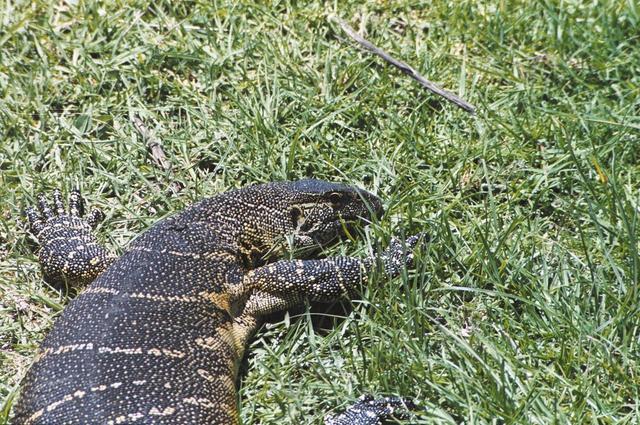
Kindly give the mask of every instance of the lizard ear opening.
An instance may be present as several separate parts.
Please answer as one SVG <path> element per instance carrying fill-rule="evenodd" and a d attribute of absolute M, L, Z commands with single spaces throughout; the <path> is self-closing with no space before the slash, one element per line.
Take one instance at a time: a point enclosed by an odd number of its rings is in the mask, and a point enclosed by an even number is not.
<path fill-rule="evenodd" d="M 293 206 L 290 210 L 291 222 L 293 226 L 297 231 L 304 222 L 305 221 L 302 210 L 298 207 L 297 206 Z"/>

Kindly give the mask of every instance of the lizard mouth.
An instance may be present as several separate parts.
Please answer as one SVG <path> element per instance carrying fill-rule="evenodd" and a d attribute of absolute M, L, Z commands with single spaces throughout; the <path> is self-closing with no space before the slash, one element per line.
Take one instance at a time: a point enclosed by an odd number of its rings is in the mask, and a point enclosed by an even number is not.
<path fill-rule="evenodd" d="M 296 248 L 309 249 L 318 249 L 339 241 L 342 237 L 347 236 L 355 230 L 358 224 L 363 223 L 369 224 L 369 220 L 359 216 L 346 216 L 339 219 L 320 224 L 308 229 L 301 228 L 299 232 L 294 236 L 294 240 Z"/>

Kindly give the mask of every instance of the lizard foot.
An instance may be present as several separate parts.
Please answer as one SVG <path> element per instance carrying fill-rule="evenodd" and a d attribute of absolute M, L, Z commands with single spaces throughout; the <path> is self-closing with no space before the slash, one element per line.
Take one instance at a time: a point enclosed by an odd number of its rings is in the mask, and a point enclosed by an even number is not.
<path fill-rule="evenodd" d="M 379 259 L 384 268 L 385 273 L 390 277 L 394 277 L 399 275 L 404 267 L 412 267 L 414 262 L 414 254 L 413 250 L 421 243 L 428 241 L 428 236 L 424 231 L 408 238 L 404 241 L 396 238 L 393 238 L 389 246 L 383 253 L 379 255 Z"/>
<path fill-rule="evenodd" d="M 369 395 L 364 395 L 354 404 L 342 413 L 336 416 L 330 416 L 325 419 L 325 425 L 381 425 L 385 419 L 390 419 L 395 416 L 400 418 L 406 416 L 406 412 L 410 410 L 415 410 L 417 407 L 413 401 L 409 399 L 398 397 L 387 397 L 375 399 Z"/>
<path fill-rule="evenodd" d="M 40 193 L 38 197 L 38 211 L 32 207 L 25 208 L 25 213 L 30 224 L 30 231 L 36 238 L 40 247 L 38 255 L 43 272 L 46 281 L 53 284 L 62 284 L 66 283 L 73 287 L 81 286 L 90 282 L 107 268 L 115 257 L 99 244 L 92 232 L 97 225 L 104 217 L 100 210 L 94 209 L 88 216 L 84 217 L 84 201 L 78 189 L 73 190 L 70 195 L 68 213 L 65 209 L 60 191 L 56 189 L 53 193 L 53 206 L 49 204 L 44 194 Z"/>

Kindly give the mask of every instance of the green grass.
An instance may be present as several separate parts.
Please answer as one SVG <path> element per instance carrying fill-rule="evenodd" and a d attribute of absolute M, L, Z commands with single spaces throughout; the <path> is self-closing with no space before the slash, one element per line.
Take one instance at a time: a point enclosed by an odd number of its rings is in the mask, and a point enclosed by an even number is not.
<path fill-rule="evenodd" d="M 19 217 L 21 208 L 32 203 L 36 192 L 81 185 L 91 205 L 101 207 L 108 217 L 98 233 L 107 245 L 121 253 L 129 241 L 161 217 L 178 211 L 192 201 L 254 182 L 311 177 L 358 184 L 383 196 L 389 214 L 360 240 L 333 248 L 327 254 L 363 255 L 395 235 L 427 230 L 433 240 L 419 255 L 417 269 L 391 282 L 375 276 L 350 313 L 321 329 L 312 325 L 316 309 L 296 311 L 265 328 L 252 343 L 241 383 L 242 416 L 246 423 L 310 424 L 353 401 L 360 393 L 407 395 L 421 401 L 428 409 L 409 423 L 589 424 L 637 423 L 640 419 L 640 258 L 639 254 L 640 170 L 640 7 L 635 1 L 520 1 L 481 3 L 473 1 L 335 2 L 139 1 L 3 1 L 0 12 L 0 422 L 8 420 L 18 386 L 40 342 L 69 299 L 42 282 L 32 244 Z M 479 107 L 473 117 L 438 99 L 378 59 L 337 39 L 344 36 L 327 18 L 332 12 L 346 19 L 373 42 Z M 172 175 L 155 168 L 130 119 L 138 113 L 161 139 L 174 168 Z M 173 179 L 186 187 L 175 197 L 165 191 Z"/>

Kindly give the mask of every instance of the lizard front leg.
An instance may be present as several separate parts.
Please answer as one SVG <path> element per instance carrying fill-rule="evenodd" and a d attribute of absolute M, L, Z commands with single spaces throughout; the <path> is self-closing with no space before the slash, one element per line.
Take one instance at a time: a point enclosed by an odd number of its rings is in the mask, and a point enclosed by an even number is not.
<path fill-rule="evenodd" d="M 248 301 L 243 314 L 238 323 L 248 320 L 253 323 L 256 317 L 285 309 L 302 303 L 305 299 L 322 302 L 328 302 L 355 295 L 379 260 L 389 278 L 397 276 L 405 266 L 410 266 L 413 262 L 413 250 L 423 235 L 419 234 L 411 237 L 404 243 L 396 239 L 379 257 L 370 257 L 363 259 L 344 257 L 314 260 L 281 261 L 255 269 L 245 276 L 243 286 L 255 289 Z M 409 399 L 397 397 L 374 398 L 370 396 L 364 396 L 338 416 L 328 416 L 325 420 L 325 425 L 380 425 L 382 421 L 394 417 L 394 412 L 399 411 L 401 415 L 408 410 L 415 409 L 415 405 Z"/>
<path fill-rule="evenodd" d="M 255 269 L 246 274 L 242 284 L 243 290 L 252 292 L 242 314 L 253 316 L 261 316 L 302 304 L 305 299 L 318 302 L 330 302 L 356 295 L 364 282 L 380 260 L 386 274 L 391 278 L 397 276 L 405 265 L 411 265 L 413 261 L 413 249 L 423 235 L 419 234 L 411 237 L 404 242 L 394 239 L 389 247 L 381 255 L 362 259 L 350 257 L 339 257 L 316 260 L 285 260 Z"/>
<path fill-rule="evenodd" d="M 99 244 L 92 231 L 102 219 L 103 215 L 100 210 L 94 209 L 87 217 L 83 217 L 84 213 L 84 201 L 78 189 L 73 190 L 70 195 L 69 212 L 65 210 L 60 191 L 56 189 L 53 193 L 53 210 L 48 202 L 44 194 L 38 194 L 38 204 L 39 212 L 33 207 L 26 208 L 25 212 L 30 224 L 30 231 L 36 238 L 40 247 L 38 254 L 45 280 L 50 283 L 57 284 L 67 283 L 72 287 L 77 287 L 90 283 L 108 267 L 116 257 Z"/>

